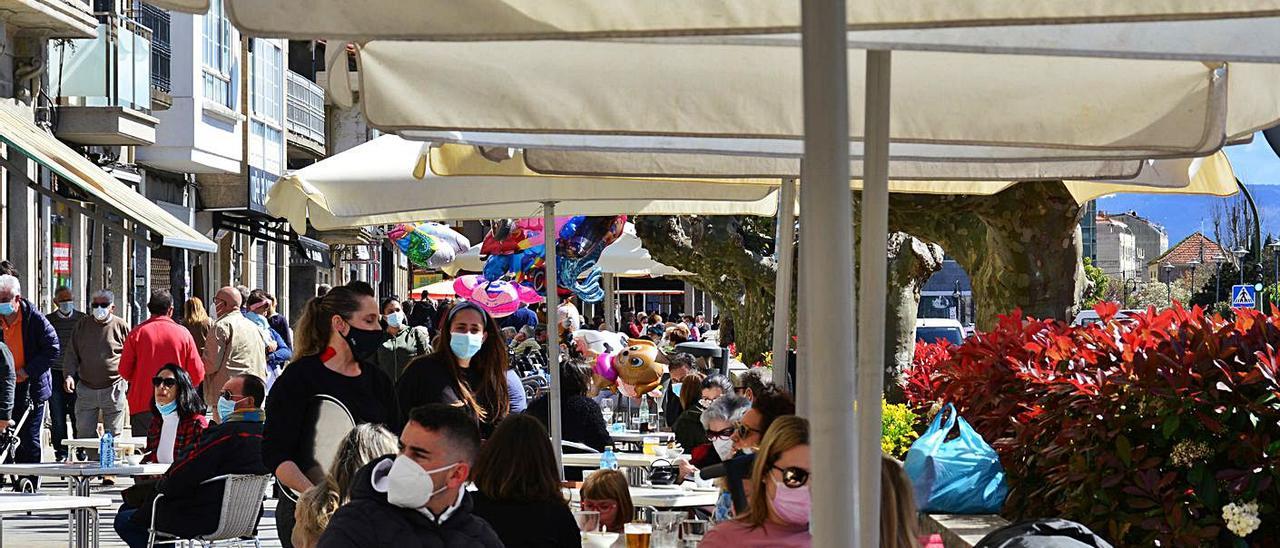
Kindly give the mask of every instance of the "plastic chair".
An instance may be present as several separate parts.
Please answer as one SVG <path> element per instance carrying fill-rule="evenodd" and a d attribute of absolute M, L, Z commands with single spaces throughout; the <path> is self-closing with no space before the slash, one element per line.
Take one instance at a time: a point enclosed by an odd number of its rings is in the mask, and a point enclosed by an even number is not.
<path fill-rule="evenodd" d="M 231 540 L 233 545 L 238 546 L 241 541 L 251 541 L 256 548 L 261 546 L 256 531 L 261 513 L 265 489 L 270 479 L 270 475 L 229 474 L 208 479 L 201 483 L 202 486 L 219 481 L 225 481 L 224 492 L 218 526 L 214 532 L 192 539 L 183 539 L 176 535 L 159 531 L 155 528 L 155 521 L 162 494 L 157 495 L 153 502 L 148 543 L 149 547 L 155 546 L 157 542 L 175 544 L 185 541 L 189 547 L 192 541 L 197 541 L 202 546 L 214 546 L 218 541 Z M 158 537 L 166 537 L 162 541 Z"/>

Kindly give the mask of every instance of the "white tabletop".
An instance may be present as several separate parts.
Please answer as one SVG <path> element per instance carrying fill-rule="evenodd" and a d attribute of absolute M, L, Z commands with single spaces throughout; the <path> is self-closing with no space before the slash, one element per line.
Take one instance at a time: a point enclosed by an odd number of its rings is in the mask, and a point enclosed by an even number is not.
<path fill-rule="evenodd" d="M 640 443 L 646 438 L 656 438 L 664 442 L 672 440 L 676 437 L 673 432 L 653 432 L 642 434 L 637 431 L 628 430 L 624 432 L 618 433 L 610 432 L 610 437 L 616 441 L 622 441 L 632 443 Z"/>
<path fill-rule="evenodd" d="M 666 459 L 651 455 L 636 453 L 627 453 L 615 452 L 619 466 L 634 467 L 649 467 L 657 460 L 673 461 L 677 459 Z M 587 468 L 598 468 L 602 454 L 588 453 L 590 454 L 566 454 L 562 456 L 564 465 L 569 466 Z M 678 458 L 689 459 L 688 454 Z"/>
<path fill-rule="evenodd" d="M 715 506 L 719 497 L 718 489 L 705 489 L 687 490 L 682 487 L 661 488 L 643 487 L 632 487 L 628 488 L 634 506 L 652 506 L 658 508 L 686 508 Z M 572 489 L 571 494 L 571 501 L 580 502 L 580 493 L 579 489 Z"/>
<path fill-rule="evenodd" d="M 114 504 L 110 497 L 87 497 L 60 495 L 52 495 L 21 493 L 0 493 L 0 513 L 12 513 L 69 510 L 75 509 L 108 507 Z"/>
<path fill-rule="evenodd" d="M 95 449 L 100 447 L 100 438 L 73 438 L 63 440 L 62 444 L 67 447 L 72 448 Z M 147 440 L 145 436 L 140 436 L 126 437 L 122 436 L 114 439 L 116 447 L 127 446 L 132 446 L 138 448 L 145 448 Z"/>
<path fill-rule="evenodd" d="M 136 476 L 163 475 L 169 468 L 170 464 L 158 464 L 122 465 L 106 468 L 100 468 L 97 462 L 85 462 L 83 463 L 49 463 L 27 464 L 6 464 L 0 465 L 0 475 L 64 477 L 128 476 Z"/>

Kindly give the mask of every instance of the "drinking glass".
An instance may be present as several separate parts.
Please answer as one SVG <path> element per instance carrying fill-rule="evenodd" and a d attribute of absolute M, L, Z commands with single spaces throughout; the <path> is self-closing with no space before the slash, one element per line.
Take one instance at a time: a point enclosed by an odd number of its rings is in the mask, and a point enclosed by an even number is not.
<path fill-rule="evenodd" d="M 647 523 L 633 523 L 624 524 L 624 532 L 626 539 L 626 544 L 627 548 L 650 548 L 653 526 Z"/>
<path fill-rule="evenodd" d="M 606 424 L 611 424 L 614 416 L 614 402 L 610 399 L 601 400 L 601 405 L 602 415 Z"/>
<path fill-rule="evenodd" d="M 688 519 L 681 522 L 681 537 L 687 545 L 695 545 L 703 539 L 708 529 L 709 521 L 697 519 Z"/>
<path fill-rule="evenodd" d="M 600 530 L 600 515 L 598 511 L 591 511 L 582 510 L 573 512 L 574 517 L 581 532 L 594 532 Z"/>
<path fill-rule="evenodd" d="M 678 548 L 681 524 L 686 516 L 686 512 L 676 511 L 661 511 L 656 513 L 653 524 L 653 532 L 652 541 L 654 548 Z"/>

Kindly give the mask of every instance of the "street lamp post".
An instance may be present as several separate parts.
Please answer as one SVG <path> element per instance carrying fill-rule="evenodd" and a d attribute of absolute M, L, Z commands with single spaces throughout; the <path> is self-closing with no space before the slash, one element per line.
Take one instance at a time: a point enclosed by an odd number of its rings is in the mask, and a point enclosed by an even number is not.
<path fill-rule="evenodd" d="M 1240 284 L 1243 285 L 1244 283 L 1244 260 L 1245 256 L 1249 253 L 1247 249 L 1242 248 L 1235 250 L 1234 249 L 1233 254 L 1237 257 L 1238 263 L 1237 265 L 1240 273 Z"/>
<path fill-rule="evenodd" d="M 1216 265 L 1214 303 L 1215 307 L 1218 301 L 1219 303 L 1220 294 L 1221 276 L 1220 278 L 1222 264 L 1225 260 L 1225 256 L 1219 253 L 1214 256 L 1213 259 Z"/>
<path fill-rule="evenodd" d="M 1189 285 L 1189 290 L 1188 301 L 1197 293 L 1198 289 L 1196 286 L 1196 269 L 1201 263 L 1199 260 L 1193 259 L 1187 263 L 1191 270 L 1191 279 Z"/>
<path fill-rule="evenodd" d="M 1172 289 L 1171 285 L 1172 279 L 1172 274 L 1175 267 L 1171 264 L 1165 264 L 1164 267 L 1168 297 L 1168 306 L 1172 308 Z"/>
<path fill-rule="evenodd" d="M 1275 277 L 1273 283 L 1280 284 L 1280 241 L 1276 241 L 1268 246 L 1272 248 L 1273 254 L 1273 258 Z"/>

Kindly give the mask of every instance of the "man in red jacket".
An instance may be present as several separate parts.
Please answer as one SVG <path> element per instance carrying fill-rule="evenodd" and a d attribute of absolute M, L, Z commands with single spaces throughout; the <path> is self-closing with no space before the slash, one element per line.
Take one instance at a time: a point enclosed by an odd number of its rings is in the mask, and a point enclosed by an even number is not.
<path fill-rule="evenodd" d="M 134 436 L 147 432 L 152 419 L 150 410 L 153 393 L 151 380 L 165 364 L 176 364 L 183 368 L 191 378 L 193 384 L 199 386 L 205 375 L 204 366 L 194 340 L 188 330 L 172 319 L 173 301 L 171 294 L 166 290 L 159 290 L 152 293 L 147 307 L 152 317 L 131 331 L 124 344 L 119 369 L 119 374 L 129 382 L 128 398 L 131 428 Z"/>

